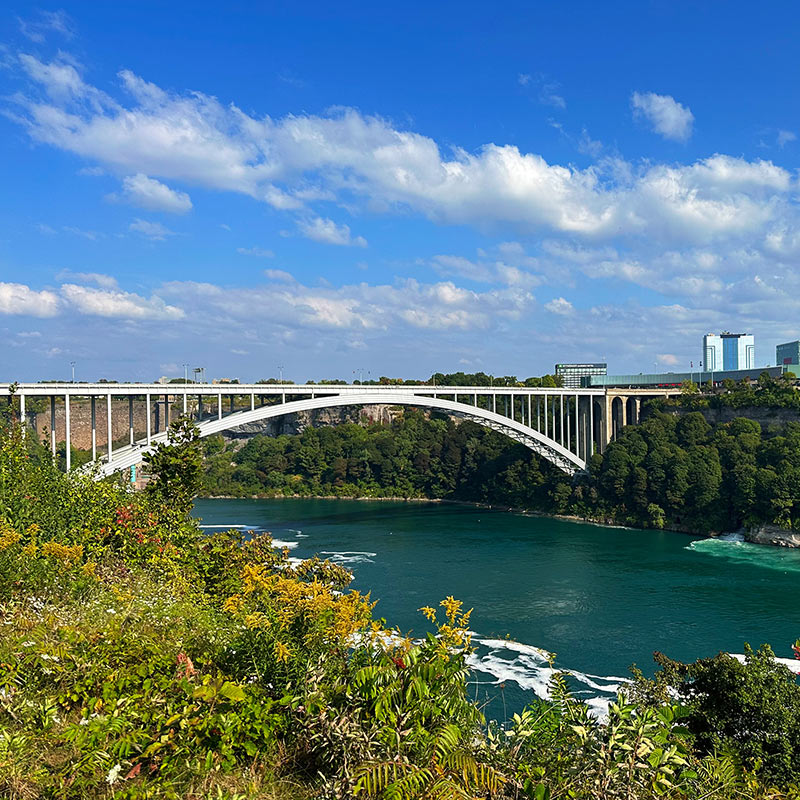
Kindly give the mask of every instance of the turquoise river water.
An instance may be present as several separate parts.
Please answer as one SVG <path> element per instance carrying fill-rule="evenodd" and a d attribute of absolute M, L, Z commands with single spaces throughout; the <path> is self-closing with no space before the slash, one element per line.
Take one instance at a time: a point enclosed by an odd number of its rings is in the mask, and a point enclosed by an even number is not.
<path fill-rule="evenodd" d="M 722 652 L 741 653 L 744 644 L 770 643 L 779 657 L 790 658 L 792 644 L 800 635 L 800 552 L 727 540 L 704 540 L 677 533 L 612 528 L 445 503 L 287 499 L 265 500 L 196 500 L 195 513 L 209 531 L 237 527 L 272 532 L 276 544 L 289 546 L 292 558 L 305 558 L 316 554 L 347 566 L 356 576 L 352 587 L 371 592 L 378 604 L 374 613 L 405 632 L 421 635 L 428 628 L 418 609 L 452 595 L 474 609 L 471 624 L 477 649 L 470 661 L 476 675 L 471 691 L 485 704 L 487 715 L 502 719 L 519 708 L 536 693 L 545 697 L 550 673 L 545 652 L 556 652 L 555 667 L 570 672 L 575 690 L 600 713 L 629 673 L 632 662 L 651 674 L 655 649 L 685 661 Z"/>

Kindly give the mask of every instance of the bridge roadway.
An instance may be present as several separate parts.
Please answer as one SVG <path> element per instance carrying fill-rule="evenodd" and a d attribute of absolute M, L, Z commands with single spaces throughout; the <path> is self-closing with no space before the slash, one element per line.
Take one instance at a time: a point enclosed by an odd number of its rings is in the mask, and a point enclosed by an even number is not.
<path fill-rule="evenodd" d="M 135 465 L 160 442 L 166 441 L 171 412 L 196 419 L 201 437 L 286 414 L 325 408 L 382 404 L 421 407 L 472 420 L 481 425 L 500 432 L 530 448 L 568 473 L 585 470 L 593 452 L 601 452 L 626 424 L 638 423 L 641 398 L 674 394 L 677 389 L 584 389 L 487 386 L 434 386 L 427 384 L 382 385 L 268 384 L 220 384 L 66 383 L 0 383 L 0 394 L 15 406 L 20 418 L 28 421 L 27 398 L 50 398 L 50 446 L 56 455 L 56 406 L 63 403 L 63 426 L 67 469 L 71 468 L 71 406 L 79 400 L 90 402 L 92 461 L 98 467 L 94 472 L 102 477 Z M 128 397 L 128 443 L 113 449 L 112 399 Z M 137 440 L 134 425 L 134 403 L 144 404 L 146 424 L 143 437 Z M 105 454 L 98 449 L 97 399 L 106 407 L 102 413 L 106 441 Z M 156 406 L 164 408 L 162 430 L 153 430 L 153 411 Z M 227 396 L 229 409 L 226 414 L 223 400 Z"/>

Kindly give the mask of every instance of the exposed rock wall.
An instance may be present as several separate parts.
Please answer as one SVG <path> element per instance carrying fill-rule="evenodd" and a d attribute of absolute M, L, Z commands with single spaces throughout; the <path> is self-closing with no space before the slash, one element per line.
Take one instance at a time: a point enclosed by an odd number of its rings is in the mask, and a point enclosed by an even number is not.
<path fill-rule="evenodd" d="M 72 446 L 81 449 L 91 449 L 91 402 L 87 399 L 70 401 L 70 429 Z M 127 399 L 112 399 L 112 437 L 115 443 L 121 440 L 127 441 L 129 434 L 129 408 Z M 49 443 L 51 422 L 49 399 L 44 411 L 26 413 L 28 423 L 36 430 L 41 441 Z M 98 398 L 96 402 L 96 426 L 98 447 L 105 447 L 107 436 L 106 403 L 105 398 Z M 146 430 L 146 405 L 144 400 L 135 400 L 133 405 L 134 427 L 136 438 L 142 438 Z M 55 428 L 57 441 L 61 442 L 65 441 L 65 406 L 62 398 L 56 403 Z M 164 407 L 163 399 L 157 404 L 151 401 L 151 432 L 164 429 Z"/>
<path fill-rule="evenodd" d="M 734 408 L 730 407 L 698 409 L 710 424 L 725 423 L 737 418 L 743 417 L 757 421 L 765 431 L 772 425 L 784 426 L 789 422 L 800 422 L 800 413 L 792 409 L 780 408 L 775 408 L 756 406 L 757 407 Z M 668 413 L 680 415 L 691 413 L 692 409 L 682 409 L 667 408 Z"/>
<path fill-rule="evenodd" d="M 772 525 L 765 524 L 747 530 L 744 535 L 746 541 L 753 543 L 795 548 L 800 547 L 800 532 L 785 529 Z"/>
<path fill-rule="evenodd" d="M 309 427 L 318 427 L 348 423 L 357 423 L 362 422 L 388 424 L 400 413 L 391 406 L 382 405 L 338 407 L 294 413 L 275 418 L 245 424 L 223 432 L 222 435 L 228 440 L 242 440 L 258 435 L 274 436 L 299 434 Z"/>
<path fill-rule="evenodd" d="M 359 422 L 388 424 L 402 412 L 389 405 L 368 405 L 364 406 L 336 407 L 296 413 L 243 425 L 223 432 L 223 436 L 230 441 L 242 441 L 259 434 L 272 436 L 301 434 L 306 428 Z M 88 399 L 75 399 L 70 403 L 71 431 L 71 443 L 75 448 L 91 449 L 91 405 Z M 126 443 L 129 435 L 129 412 L 127 399 L 112 399 L 112 434 L 115 444 Z M 28 424 L 34 427 L 42 441 L 50 443 L 50 410 L 48 401 L 44 410 L 26 413 Z M 96 424 L 98 448 L 104 449 L 107 435 L 106 408 L 105 397 L 96 400 Z M 134 400 L 134 437 L 142 439 L 146 430 L 146 406 L 144 400 Z M 165 415 L 163 397 L 158 402 L 151 400 L 151 431 L 155 433 L 165 428 Z M 59 398 L 56 405 L 56 439 L 61 443 L 65 438 L 65 408 L 63 400 Z M 176 419 L 180 414 L 179 404 L 173 403 L 169 419 Z M 204 405 L 207 420 L 209 410 L 215 413 L 213 401 Z M 225 403 L 224 412 L 229 413 L 229 407 Z M 249 404 L 235 409 L 249 408 Z"/>

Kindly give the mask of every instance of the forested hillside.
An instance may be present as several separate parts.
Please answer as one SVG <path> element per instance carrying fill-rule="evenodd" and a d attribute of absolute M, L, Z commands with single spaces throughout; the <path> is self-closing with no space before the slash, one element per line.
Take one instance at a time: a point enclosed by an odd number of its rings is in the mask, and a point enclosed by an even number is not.
<path fill-rule="evenodd" d="M 471 422 L 458 423 L 447 417 L 408 409 L 387 426 L 346 425 L 306 430 L 299 436 L 255 437 L 237 451 L 220 437 L 207 439 L 204 493 L 212 495 L 421 497 L 472 501 L 649 527 L 672 527 L 700 532 L 731 531 L 745 525 L 767 523 L 800 528 L 800 423 L 790 423 L 778 433 L 763 431 L 757 422 L 743 418 L 712 427 L 698 411 L 679 415 L 655 411 L 642 425 L 625 429 L 619 439 L 593 458 L 590 475 L 571 479 L 521 445 Z"/>

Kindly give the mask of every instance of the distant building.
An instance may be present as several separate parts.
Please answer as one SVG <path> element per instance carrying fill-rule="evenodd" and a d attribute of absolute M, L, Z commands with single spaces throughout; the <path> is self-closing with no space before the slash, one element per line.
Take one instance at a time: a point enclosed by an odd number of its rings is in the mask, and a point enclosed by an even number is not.
<path fill-rule="evenodd" d="M 556 377 L 561 377 L 563 387 L 568 388 L 580 388 L 582 384 L 581 379 L 587 376 L 600 375 L 607 375 L 607 363 L 565 363 L 563 364 L 555 364 L 555 373 Z"/>
<path fill-rule="evenodd" d="M 212 380 L 212 385 L 229 384 L 239 384 L 239 378 L 219 378 Z"/>
<path fill-rule="evenodd" d="M 800 341 L 796 340 L 791 342 L 776 345 L 776 365 L 783 366 L 788 370 L 800 377 Z M 788 369 L 791 367 L 798 367 L 795 369 Z"/>
<path fill-rule="evenodd" d="M 614 387 L 619 388 L 672 388 L 681 386 L 685 382 L 691 381 L 698 384 L 705 384 L 712 380 L 715 385 L 721 384 L 724 380 L 729 379 L 738 382 L 744 380 L 756 382 L 762 373 L 766 373 L 771 377 L 776 378 L 783 374 L 785 370 L 783 364 L 775 367 L 767 367 L 758 369 L 701 371 L 675 373 L 645 374 L 590 376 L 582 379 L 582 388 Z"/>
<path fill-rule="evenodd" d="M 703 337 L 703 350 L 702 365 L 707 371 L 734 370 L 746 370 L 755 369 L 755 351 L 754 336 L 750 334 L 736 334 L 724 331 L 720 334 L 709 333 Z"/>

